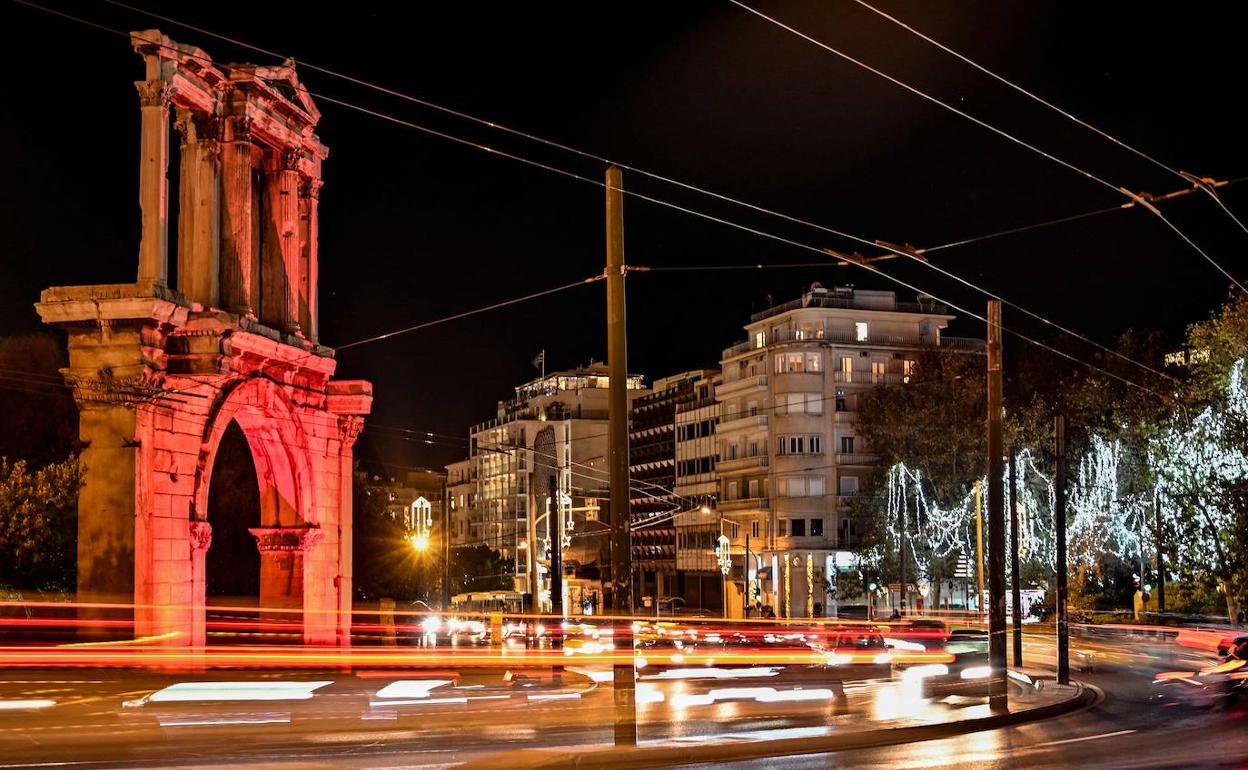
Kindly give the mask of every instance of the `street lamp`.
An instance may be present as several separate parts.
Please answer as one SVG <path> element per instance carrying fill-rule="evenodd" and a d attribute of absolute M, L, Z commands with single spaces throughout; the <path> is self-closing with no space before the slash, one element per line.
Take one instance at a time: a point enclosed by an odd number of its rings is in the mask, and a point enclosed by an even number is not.
<path fill-rule="evenodd" d="M 428 550 L 431 541 L 427 533 L 416 532 L 408 536 L 409 543 L 412 549 L 418 553 L 422 553 Z"/>

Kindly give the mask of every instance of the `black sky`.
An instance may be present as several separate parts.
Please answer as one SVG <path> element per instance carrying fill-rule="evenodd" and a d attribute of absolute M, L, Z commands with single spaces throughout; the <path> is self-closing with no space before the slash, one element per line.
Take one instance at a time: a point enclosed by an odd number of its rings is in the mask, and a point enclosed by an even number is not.
<path fill-rule="evenodd" d="M 720 192 L 874 239 L 925 246 L 1121 203 L 1122 198 L 723 2 L 388 4 L 182 4 L 132 0 L 138 5 L 301 59 Z M 322 102 L 321 136 L 331 149 L 321 207 L 322 339 L 333 346 L 601 272 L 603 241 L 602 190 Z M 138 241 L 137 180 L 140 60 L 122 39 L 6 1 L 0 8 L 7 85 L 0 106 L 0 140 L 7 158 L 0 176 L 0 336 L 38 329 L 32 304 L 46 285 L 133 281 Z M 880 2 L 882 8 L 1173 166 L 1222 179 L 1248 175 L 1241 120 L 1243 20 L 1225 3 Z M 939 264 L 1107 343 L 1129 325 L 1158 327 L 1177 338 L 1187 324 L 1205 317 L 1226 295 L 1226 281 L 1158 221 L 1133 210 L 942 253 Z M 599 283 L 535 302 L 341 352 L 339 374 L 375 382 L 375 422 L 460 436 L 533 371 L 528 362 L 543 347 L 553 368 L 604 358 L 603 286 Z M 1161 192 L 1182 187 L 1178 179 L 1050 113 L 849 1 L 759 3 L 766 12 L 1131 190 Z M 740 272 L 636 274 L 629 281 L 630 368 L 650 378 L 715 363 L 721 348 L 741 338 L 750 311 L 794 296 L 810 281 L 890 289 L 888 282 L 852 267 Z M 816 255 L 631 199 L 626 203 L 626 251 L 634 265 L 683 265 L 806 262 Z M 309 89 L 599 179 L 602 167 L 304 70 Z M 1245 235 L 1206 199 L 1191 195 L 1164 208 L 1169 216 L 1235 275 L 1242 276 Z M 122 30 L 155 27 L 224 61 L 273 60 L 100 2 L 46 3 Z M 626 175 L 625 186 L 814 245 L 850 249 L 854 245 Z M 456 453 L 367 434 L 360 453 L 398 465 L 440 465 Z M 881 267 L 927 290 L 982 312 L 984 298 L 922 268 L 894 261 Z M 1222 192 L 1227 205 L 1248 216 L 1248 182 Z M 982 324 L 957 321 L 955 334 L 982 335 Z M 1044 333 L 1007 311 L 1006 326 Z"/>

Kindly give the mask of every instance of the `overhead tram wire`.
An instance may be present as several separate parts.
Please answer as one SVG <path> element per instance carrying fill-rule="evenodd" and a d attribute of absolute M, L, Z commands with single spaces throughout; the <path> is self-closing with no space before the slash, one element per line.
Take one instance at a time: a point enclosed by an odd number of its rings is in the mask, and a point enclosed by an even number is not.
<path fill-rule="evenodd" d="M 754 8 L 741 0 L 728 0 L 733 4 L 810 43 L 890 82 L 981 127 L 1128 198 L 1136 200 L 1155 215 L 1208 262 L 1243 292 L 1248 293 L 1248 289 L 1194 242 L 1157 209 L 1137 194 L 1121 186 L 1116 185 L 1091 172 L 1079 167 L 925 92 L 791 26 Z"/>
<path fill-rule="evenodd" d="M 604 182 L 511 153 L 501 151 L 479 143 L 430 128 L 374 110 L 322 95 L 308 92 L 320 99 L 419 131 L 494 154 L 573 179 L 600 187 L 604 187 Z M 823 249 L 716 216 L 631 190 L 626 189 L 621 191 L 632 197 L 687 214 L 796 247 L 806 249 L 822 255 L 826 253 Z M 1160 398 L 1174 401 L 1173 397 L 1165 395 L 1096 366 L 1006 327 L 1002 326 L 1002 329 L 1032 344 L 1046 349 L 1083 366 L 1100 371 L 1131 386 L 1142 390 Z M 684 188 L 700 192 L 706 195 L 754 210 L 792 221 L 802 221 L 784 214 L 772 211 L 756 205 L 740 201 L 675 180 L 670 180 L 640 169 L 633 169 L 644 175 L 657 179 L 663 180 Z M 913 291 L 927 294 L 935 299 L 968 315 L 986 323 L 986 318 L 929 292 L 925 292 L 917 287 L 867 264 L 855 262 L 859 266 Z M 21 4 L 51 12 L 58 16 L 88 24 L 128 38 L 126 33 L 59 12 L 54 12 L 29 0 L 14 0 Z M 842 237 L 873 245 L 880 245 L 870 241 L 841 232 Z M 1013 141 L 1024 144 L 1021 140 L 1015 139 L 997 129 L 987 126 L 992 130 L 1008 137 Z M 587 157 L 598 157 L 578 150 L 572 151 Z M 561 146 L 547 140 L 538 140 L 552 146 Z M 747 6 L 741 5 L 752 12 L 758 13 Z M 970 116 L 966 116 L 973 121 L 982 122 Z M 923 96 L 943 105 L 932 97 Z M 1059 159 L 1053 159 L 1057 162 L 1069 165 Z M 475 119 L 487 125 L 494 125 L 487 122 Z M 738 0 L 729 0 L 739 5 Z M 624 165 L 618 164 L 623 168 L 631 168 Z M 509 129 L 510 133 L 520 133 Z M 1047 157 L 1052 157 L 1038 150 Z M 1109 185 L 1109 183 L 1099 180 L 1104 184 Z"/>
<path fill-rule="evenodd" d="M 625 170 L 725 202 L 789 221 L 822 230 L 831 234 L 872 246 L 881 246 L 895 253 L 900 257 L 913 257 L 913 255 L 893 248 L 880 242 L 869 240 L 733 198 L 675 179 L 658 174 L 542 137 L 474 116 L 468 113 L 450 108 L 348 75 L 327 68 L 301 61 L 300 66 L 432 109 L 531 141 L 601 163 L 614 164 Z M 453 141 L 469 144 L 485 151 L 501 155 L 556 173 L 601 185 L 601 183 L 571 172 L 514 155 L 502 152 L 490 147 L 469 142 L 445 133 L 407 122 L 382 113 L 364 108 L 320 94 L 312 93 L 318 98 L 336 103 L 347 108 L 355 109 L 380 118 L 395 121 L 416 129 Z M 293 57 L 287 57 L 272 50 L 261 47 L 159 14 L 123 3 L 118 0 L 105 0 L 111 4 L 138 13 L 266 55 L 293 61 Z M 1169 376 L 1092 340 L 1084 335 L 1074 332 L 1016 304 L 959 277 L 955 278 L 961 282 L 987 295 L 1040 320 L 1053 328 L 1076 337 L 1110 354 L 1121 358 L 1162 376 Z M 1133 198 L 1126 204 L 1121 204 L 1121 209 L 1132 206 L 1139 202 L 1148 205 L 1140 196 L 1134 196 L 1124 190 L 1114 188 L 1110 183 L 1097 179 L 1101 183 Z M 1172 225 L 1169 225 L 1195 249 L 1204 255 L 1203 251 L 1188 239 Z M 1031 148 L 1060 163 L 1064 162 L 1037 149 Z M 1169 224 L 1159 211 L 1150 206 L 1151 210 Z M 977 239 L 968 239 L 958 245 L 965 245 Z M 1116 209 L 1111 208 L 1096 212 L 1105 213 Z M 28 0 L 17 0 L 29 5 L 34 5 Z M 625 189 L 624 193 L 636 196 L 632 191 Z M 1022 232 L 1025 228 L 1019 228 L 1013 232 Z M 1009 136 L 1013 141 L 1022 142 Z M 747 5 L 742 7 L 752 11 Z M 1234 283 L 1234 278 L 1226 274 Z M 967 114 L 968 119 L 976 120 Z M 980 239 L 985 239 L 992 236 L 984 236 Z M 949 248 L 947 245 L 937 248 Z M 883 73 L 876 73 L 887 78 Z M 954 276 L 950 271 L 947 275 Z M 984 125 L 993 130 L 991 126 Z M 942 104 L 950 109 L 955 109 Z"/>
<path fill-rule="evenodd" d="M 855 0 L 858 4 L 983 73 L 1064 117 L 1175 176 L 1194 182 L 1196 186 L 1208 193 L 1224 212 L 1244 231 L 1248 233 L 1248 227 L 1232 212 L 1225 205 L 1208 182 L 1173 167 L 1116 137 L 984 66 L 890 14 L 863 0 Z"/>

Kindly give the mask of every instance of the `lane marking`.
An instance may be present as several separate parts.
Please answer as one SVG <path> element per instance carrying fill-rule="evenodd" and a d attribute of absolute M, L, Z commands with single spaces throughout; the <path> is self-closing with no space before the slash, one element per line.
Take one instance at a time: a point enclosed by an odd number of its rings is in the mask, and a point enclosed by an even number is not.
<path fill-rule="evenodd" d="M 1073 738 L 1034 744 L 1034 748 L 1060 745 L 1086 741 L 1096 740 L 1129 734 L 1137 732 L 1133 729 L 1127 729 L 1109 733 Z"/>

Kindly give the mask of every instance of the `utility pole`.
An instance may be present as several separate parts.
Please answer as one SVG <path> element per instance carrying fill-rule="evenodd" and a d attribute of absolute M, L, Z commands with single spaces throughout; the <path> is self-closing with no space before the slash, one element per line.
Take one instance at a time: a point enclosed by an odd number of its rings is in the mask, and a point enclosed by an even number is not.
<path fill-rule="evenodd" d="M 442 491 L 442 501 L 443 523 L 442 531 L 443 549 L 443 569 L 442 612 L 446 613 L 450 611 L 452 591 L 451 584 L 451 529 L 450 498 L 449 487 L 444 480 Z"/>
<path fill-rule="evenodd" d="M 900 507 L 898 512 L 900 533 L 899 536 L 899 579 L 900 583 L 899 596 L 899 614 L 904 616 L 906 611 L 906 577 L 905 550 L 906 538 L 908 531 L 905 514 L 904 507 Z"/>
<path fill-rule="evenodd" d="M 552 533 L 552 541 L 550 565 L 551 583 L 551 598 L 553 627 L 551 633 L 552 648 L 558 653 L 562 651 L 564 610 L 563 603 L 563 581 L 562 542 L 564 534 L 564 523 L 559 488 L 556 476 L 551 473 L 549 480 L 548 532 Z M 563 667 L 555 664 L 552 668 L 553 677 L 556 682 L 560 682 Z"/>
<path fill-rule="evenodd" d="M 1002 341 L 1001 336 L 1001 304 L 999 300 L 989 300 L 988 305 L 987 380 L 987 422 L 989 545 L 989 616 L 990 708 L 994 710 L 1006 709 L 1008 696 L 1006 677 L 1005 598 L 1005 507 L 1002 427 L 1003 415 Z"/>
<path fill-rule="evenodd" d="M 1011 445 L 1008 463 L 1010 523 L 1010 549 L 1012 556 L 1012 581 L 1013 649 L 1014 663 L 1015 667 L 1021 667 L 1023 662 L 1022 608 L 1021 603 L 1020 571 L 1017 496 L 1016 459 L 1014 449 Z"/>
<path fill-rule="evenodd" d="M 975 486 L 976 527 L 977 543 L 977 558 L 975 568 L 978 590 L 976 611 L 982 615 L 984 611 L 983 602 L 984 588 L 983 529 L 982 506 L 982 482 L 976 478 Z"/>
<path fill-rule="evenodd" d="M 1155 496 L 1154 501 L 1156 526 L 1155 533 L 1157 584 L 1157 613 L 1165 613 L 1165 563 L 1163 543 L 1162 513 L 1159 499 Z"/>
<path fill-rule="evenodd" d="M 619 620 L 620 615 L 632 615 L 629 477 L 626 326 L 622 172 L 617 165 L 607 167 L 605 178 L 606 208 L 606 267 L 609 394 L 608 399 L 608 460 L 610 509 L 612 518 L 611 567 L 613 612 L 616 616 L 614 637 L 617 660 L 613 667 L 616 745 L 637 745 L 634 651 L 630 622 Z"/>
<path fill-rule="evenodd" d="M 1067 616 L 1067 558 L 1066 535 L 1066 471 L 1065 440 L 1066 424 L 1064 415 L 1056 415 L 1054 425 L 1054 436 L 1056 463 L 1055 474 L 1055 511 L 1056 555 L 1056 592 L 1057 680 L 1060 684 L 1069 684 L 1069 630 Z"/>
<path fill-rule="evenodd" d="M 743 609 L 743 618 L 750 618 L 750 612 L 751 587 L 750 574 L 750 534 L 748 529 L 745 535 L 745 549 L 743 567 L 744 586 Z"/>

